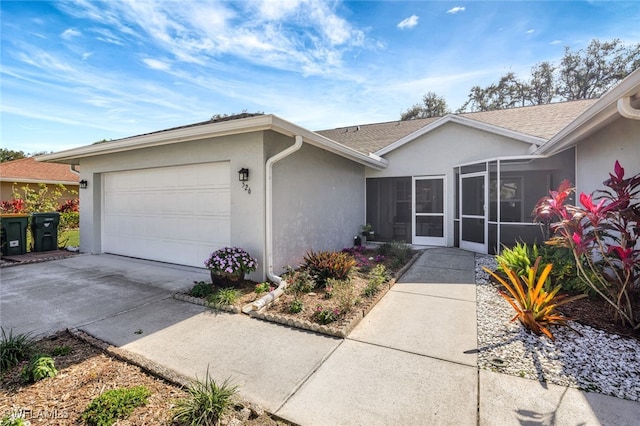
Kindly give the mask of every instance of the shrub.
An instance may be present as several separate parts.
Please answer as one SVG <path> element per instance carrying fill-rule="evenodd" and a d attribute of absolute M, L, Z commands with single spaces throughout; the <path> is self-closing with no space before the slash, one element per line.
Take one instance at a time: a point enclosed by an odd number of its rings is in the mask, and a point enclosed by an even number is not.
<path fill-rule="evenodd" d="M 121 388 L 109 390 L 92 400 L 82 414 L 82 418 L 88 425 L 95 426 L 110 426 L 120 419 L 125 419 L 130 416 L 134 409 L 145 404 L 151 392 L 145 386 L 137 386 L 130 388 Z"/>
<path fill-rule="evenodd" d="M 355 286 L 353 284 L 350 279 L 342 280 L 329 279 L 326 285 L 331 287 L 333 296 L 337 300 L 340 310 L 345 313 L 350 312 L 358 302 L 358 298 Z"/>
<path fill-rule="evenodd" d="M 29 358 L 33 351 L 35 342 L 30 333 L 13 335 L 12 329 L 10 329 L 8 335 L 4 328 L 0 327 L 0 371 L 3 372 L 13 367 L 23 361 Z"/>
<path fill-rule="evenodd" d="M 69 346 L 66 345 L 62 346 L 58 346 L 54 347 L 51 353 L 51 355 L 55 357 L 58 356 L 65 356 L 69 354 L 72 350 L 73 349 Z"/>
<path fill-rule="evenodd" d="M 553 265 L 548 263 L 539 275 L 538 273 L 540 257 L 529 270 L 527 275 L 519 276 L 505 264 L 500 266 L 509 279 L 510 284 L 497 274 L 486 268 L 482 268 L 490 274 L 508 291 L 509 295 L 500 290 L 500 294 L 515 309 L 516 314 L 511 321 L 519 319 L 522 324 L 537 335 L 546 334 L 551 340 L 556 340 L 547 327 L 551 325 L 566 325 L 567 318 L 555 310 L 557 307 L 586 296 L 580 295 L 569 297 L 558 294 L 561 289 L 560 284 L 551 289 L 548 277 Z"/>
<path fill-rule="evenodd" d="M 314 281 L 312 276 L 305 269 L 294 270 L 290 268 L 282 275 L 289 283 L 286 289 L 291 292 L 295 294 L 305 294 L 311 292 L 315 288 L 316 284 Z"/>
<path fill-rule="evenodd" d="M 205 262 L 205 267 L 215 274 L 223 275 L 230 274 L 238 274 L 243 275 L 255 271 L 258 265 L 257 260 L 244 250 L 236 247 L 226 247 L 213 252 Z"/>
<path fill-rule="evenodd" d="M 180 425 L 189 425 L 193 426 L 198 425 L 219 425 L 221 418 L 230 407 L 232 402 L 233 397 L 237 391 L 237 387 L 230 385 L 227 379 L 220 386 L 211 378 L 208 369 L 207 370 L 204 382 L 197 381 L 188 387 L 188 396 L 177 401 L 176 406 L 173 412 L 173 421 Z"/>
<path fill-rule="evenodd" d="M 45 378 L 55 377 L 59 371 L 55 368 L 55 364 L 53 360 L 49 355 L 39 354 L 33 357 L 28 365 L 25 366 L 22 371 L 22 378 L 27 382 L 36 382 Z"/>
<path fill-rule="evenodd" d="M 23 413 L 13 413 L 0 419 L 0 426 L 29 426 L 32 424 L 26 420 L 22 417 Z"/>
<path fill-rule="evenodd" d="M 17 198 L 16 199 L 4 201 L 0 202 L 0 212 L 14 214 L 23 213 L 25 209 L 24 200 Z"/>
<path fill-rule="evenodd" d="M 272 288 L 269 282 L 264 282 L 262 283 L 256 284 L 255 289 L 255 293 L 259 296 L 263 293 L 264 293 L 268 292 L 272 290 Z"/>
<path fill-rule="evenodd" d="M 59 229 L 63 230 L 64 229 L 79 229 L 79 213 L 75 212 L 66 212 L 60 214 Z"/>
<path fill-rule="evenodd" d="M 580 293 L 585 293 L 591 295 L 596 294 L 578 274 L 578 270 L 575 259 L 572 252 L 569 248 L 548 245 L 544 245 L 539 248 L 538 252 L 542 259 L 541 264 L 552 263 L 554 266 L 550 274 L 552 283 L 561 285 L 563 290 L 573 294 Z"/>
<path fill-rule="evenodd" d="M 527 244 L 518 242 L 514 247 L 504 247 L 499 255 L 496 256 L 496 260 L 499 266 L 498 266 L 497 271 L 505 273 L 501 266 L 504 265 L 519 276 L 527 275 L 532 264 L 533 263 L 531 257 L 534 256 L 533 261 L 538 255 L 538 251 L 537 246 L 534 245 L 530 248 Z"/>
<path fill-rule="evenodd" d="M 388 279 L 385 266 L 383 264 L 379 264 L 369 273 L 369 277 L 367 285 L 364 290 L 364 295 L 368 297 L 375 295 L 378 291 L 381 285 L 385 283 Z"/>
<path fill-rule="evenodd" d="M 534 210 L 536 220 L 544 225 L 543 229 L 553 234 L 547 244 L 570 248 L 574 256 L 578 274 L 587 285 L 607 302 L 614 310 L 614 319 L 635 329 L 640 329 L 640 306 L 638 305 L 640 288 L 640 250 L 637 249 L 640 238 L 638 227 L 640 220 L 640 174 L 625 178 L 625 169 L 616 161 L 614 171 L 604 183 L 607 188 L 589 195 L 582 193 L 579 198 L 582 206 L 567 205 L 566 201 L 574 191 L 569 181 L 563 181 L 556 191 L 550 191 L 549 196 L 540 200 Z"/>
<path fill-rule="evenodd" d="M 350 271 L 356 263 L 352 256 L 347 253 L 327 251 L 319 252 L 310 251 L 305 254 L 303 268 L 316 280 L 316 286 L 324 285 L 328 279 L 332 278 L 341 280 L 347 278 Z"/>
<path fill-rule="evenodd" d="M 211 295 L 214 291 L 213 285 L 209 283 L 202 281 L 198 282 L 194 281 L 194 285 L 189 293 L 190 296 L 200 298 L 205 298 Z"/>
<path fill-rule="evenodd" d="M 79 212 L 79 199 L 75 198 L 76 199 L 72 199 L 68 200 L 59 206 L 56 210 L 57 212 L 62 213 L 66 213 Z"/>
<path fill-rule="evenodd" d="M 389 243 L 385 243 L 378 248 L 378 255 L 380 255 L 392 259 L 391 266 L 395 269 L 399 268 L 405 264 L 412 258 L 413 252 L 410 245 L 402 242 L 394 242 Z"/>
<path fill-rule="evenodd" d="M 289 305 L 289 312 L 293 314 L 294 314 L 302 312 L 303 308 L 303 304 L 301 300 L 299 299 L 294 299 Z"/>
<path fill-rule="evenodd" d="M 321 306 L 323 305 L 317 305 L 316 310 L 313 316 L 314 320 L 319 323 L 324 325 L 328 324 L 337 320 L 340 315 L 340 311 L 336 309 L 326 309 Z"/>
<path fill-rule="evenodd" d="M 215 306 L 234 305 L 238 300 L 241 296 L 240 290 L 233 288 L 223 288 L 210 295 L 207 301 Z"/>

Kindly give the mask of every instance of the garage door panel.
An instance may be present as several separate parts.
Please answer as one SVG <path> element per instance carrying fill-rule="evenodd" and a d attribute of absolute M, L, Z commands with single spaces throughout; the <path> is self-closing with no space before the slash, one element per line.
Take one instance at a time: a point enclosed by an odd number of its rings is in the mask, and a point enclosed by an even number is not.
<path fill-rule="evenodd" d="M 228 162 L 223 162 L 111 173 L 105 174 L 104 181 L 103 252 L 187 265 L 202 267 L 205 258 L 214 250 L 230 244 L 230 167 Z"/>

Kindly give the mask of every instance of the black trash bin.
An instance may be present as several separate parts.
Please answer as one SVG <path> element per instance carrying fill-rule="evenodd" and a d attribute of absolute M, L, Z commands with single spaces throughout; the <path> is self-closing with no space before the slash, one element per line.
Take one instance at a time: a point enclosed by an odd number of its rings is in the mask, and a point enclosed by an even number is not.
<path fill-rule="evenodd" d="M 27 238 L 26 237 L 26 231 L 28 223 L 28 215 L 16 214 L 7 214 L 3 215 L 0 215 L 0 242 L 2 255 L 8 256 L 17 255 L 22 255 L 26 253 Z"/>
<path fill-rule="evenodd" d="M 60 218 L 60 214 L 56 212 L 49 213 L 33 213 L 31 216 L 31 228 L 33 239 L 33 252 L 41 252 L 54 250 L 58 250 L 58 226 Z"/>

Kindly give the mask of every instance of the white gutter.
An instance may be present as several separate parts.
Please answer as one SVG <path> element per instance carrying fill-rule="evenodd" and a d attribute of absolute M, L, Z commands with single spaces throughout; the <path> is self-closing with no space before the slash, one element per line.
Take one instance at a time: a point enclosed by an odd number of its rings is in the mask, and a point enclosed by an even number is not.
<path fill-rule="evenodd" d="M 617 109 L 620 114 L 624 117 L 629 119 L 640 120 L 640 109 L 635 109 L 631 104 L 631 97 L 629 96 L 618 99 L 617 104 Z"/>
<path fill-rule="evenodd" d="M 277 162 L 297 151 L 302 147 L 303 139 L 301 135 L 295 135 L 295 142 L 292 146 L 269 158 L 266 163 L 265 180 L 266 189 L 265 194 L 266 198 L 265 203 L 265 246 L 266 272 L 267 278 L 278 285 L 276 289 L 245 307 L 241 310 L 245 313 L 255 310 L 259 310 L 282 295 L 286 286 L 286 282 L 279 276 L 274 273 L 273 268 L 273 189 L 272 183 L 273 169 L 273 165 Z"/>

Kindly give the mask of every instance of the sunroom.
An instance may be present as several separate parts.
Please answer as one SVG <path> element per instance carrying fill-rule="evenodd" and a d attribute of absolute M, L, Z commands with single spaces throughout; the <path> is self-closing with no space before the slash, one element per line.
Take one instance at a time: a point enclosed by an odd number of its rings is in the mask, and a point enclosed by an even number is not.
<path fill-rule="evenodd" d="M 504 246 L 511 246 L 520 241 L 531 243 L 542 241 L 541 225 L 534 223 L 532 212 L 537 201 L 565 179 L 575 183 L 575 149 L 571 148 L 553 156 L 529 155 L 497 157 L 454 166 L 453 173 L 373 178 L 367 178 L 366 210 L 367 220 L 376 231 L 374 238 L 378 242 L 400 241 L 421 245 L 445 246 L 450 245 L 477 252 L 495 254 Z M 454 177 L 449 185 L 447 175 Z"/>
<path fill-rule="evenodd" d="M 533 211 L 536 203 L 564 180 L 575 182 L 575 149 L 572 148 L 550 157 L 530 155 L 524 156 L 499 157 L 469 164 L 460 165 L 455 168 L 456 196 L 454 227 L 454 240 L 460 248 L 482 253 L 497 254 L 503 246 L 511 247 L 517 242 L 540 243 L 543 236 L 540 224 L 534 222 Z"/>

